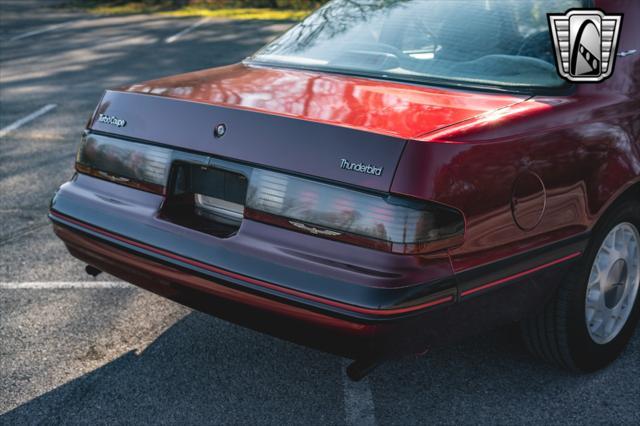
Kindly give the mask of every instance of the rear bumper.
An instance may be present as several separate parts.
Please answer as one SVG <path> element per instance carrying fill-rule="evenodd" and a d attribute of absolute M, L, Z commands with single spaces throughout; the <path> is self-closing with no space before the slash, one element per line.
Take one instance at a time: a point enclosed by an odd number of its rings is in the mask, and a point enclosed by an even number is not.
<path fill-rule="evenodd" d="M 356 359 L 365 358 L 389 358 L 424 351 L 428 345 L 414 330 L 412 324 L 416 324 L 416 315 L 406 315 L 402 309 L 392 315 L 367 312 L 367 317 L 361 315 L 357 309 L 350 314 L 348 310 L 333 309 L 320 301 L 316 303 L 302 302 L 294 296 L 281 291 L 278 295 L 265 291 L 256 291 L 250 288 L 250 283 L 246 281 L 239 285 L 236 280 L 223 278 L 179 264 L 173 260 L 164 258 L 161 253 L 150 254 L 122 243 L 106 233 L 51 211 L 50 215 L 56 235 L 63 240 L 72 255 L 84 262 L 140 287 L 182 304 L 237 324 L 290 341 L 327 352 Z M 450 304 L 455 299 L 452 295 L 420 307 L 420 311 Z"/>
<path fill-rule="evenodd" d="M 546 301 L 571 265 L 579 258 L 587 240 L 586 236 L 565 241 L 532 252 L 459 274 L 453 274 L 446 256 L 404 256 L 372 251 L 247 221 L 235 237 L 221 240 L 164 222 L 155 216 L 160 200 L 156 196 L 84 176 L 79 176 L 61 188 L 54 198 L 50 214 L 56 234 L 64 241 L 73 256 L 106 272 L 180 303 L 247 327 L 314 348 L 352 358 L 390 358 L 424 351 L 429 347 L 448 343 L 506 322 L 521 319 Z"/>
<path fill-rule="evenodd" d="M 303 345 L 350 358 L 392 358 L 426 351 L 430 347 L 445 344 L 509 321 L 515 321 L 543 303 L 577 255 L 569 255 L 517 275 L 510 281 L 497 280 L 475 287 L 477 291 L 463 291 L 451 300 L 447 298 L 407 315 L 370 315 L 368 319 L 361 316 L 328 309 L 320 303 L 314 305 L 298 300 L 282 292 L 278 294 L 252 290 L 246 284 L 239 286 L 235 280 L 225 279 L 182 265 L 169 258 L 163 259 L 160 253 L 151 254 L 123 243 L 107 233 L 54 212 L 49 215 L 54 224 L 54 231 L 65 243 L 69 251 L 74 257 L 126 281 L 182 304 L 237 324 Z"/>

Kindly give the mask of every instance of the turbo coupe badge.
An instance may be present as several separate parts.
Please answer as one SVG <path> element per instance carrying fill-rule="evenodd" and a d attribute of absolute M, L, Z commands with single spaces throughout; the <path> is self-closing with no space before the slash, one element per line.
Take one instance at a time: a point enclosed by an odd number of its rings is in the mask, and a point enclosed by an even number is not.
<path fill-rule="evenodd" d="M 564 14 L 548 14 L 549 26 L 555 48 L 557 70 L 561 77 L 573 82 L 597 82 L 602 81 L 611 76 L 613 70 L 622 18 L 621 14 L 605 15 L 601 10 L 593 10 L 582 9 L 578 10 L 571 10 Z"/>
<path fill-rule="evenodd" d="M 122 127 L 126 126 L 126 120 L 113 116 L 103 114 L 99 114 L 98 121 L 99 122 L 106 124 L 111 125 L 118 127 Z"/>

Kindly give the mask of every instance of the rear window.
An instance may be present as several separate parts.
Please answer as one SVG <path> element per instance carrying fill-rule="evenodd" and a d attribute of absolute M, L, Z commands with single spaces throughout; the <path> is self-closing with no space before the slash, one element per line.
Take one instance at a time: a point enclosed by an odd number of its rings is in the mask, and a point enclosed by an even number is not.
<path fill-rule="evenodd" d="M 429 84 L 449 84 L 467 86 L 496 86 L 509 89 L 559 88 L 566 83 L 557 74 L 552 44 L 547 23 L 547 13 L 562 13 L 569 9 L 586 6 L 583 1 L 574 0 L 333 0 L 252 57 L 254 62 L 301 68 L 422 82 Z"/>

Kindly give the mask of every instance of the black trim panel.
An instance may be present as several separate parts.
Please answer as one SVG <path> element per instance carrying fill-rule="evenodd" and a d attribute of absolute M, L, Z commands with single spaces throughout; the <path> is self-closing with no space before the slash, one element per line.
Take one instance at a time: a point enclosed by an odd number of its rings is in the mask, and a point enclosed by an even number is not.
<path fill-rule="evenodd" d="M 494 290 L 541 271 L 539 267 L 551 268 L 558 265 L 557 261 L 565 259 L 562 263 L 573 262 L 581 257 L 578 253 L 583 253 L 589 243 L 590 231 L 582 234 L 559 241 L 531 251 L 507 258 L 487 265 L 457 273 L 456 278 L 458 282 L 458 293 L 462 301 Z M 468 295 L 462 296 L 471 290 L 496 282 L 502 281 L 510 277 L 514 278 L 503 283 Z M 530 270 L 531 274 L 523 274 Z"/>

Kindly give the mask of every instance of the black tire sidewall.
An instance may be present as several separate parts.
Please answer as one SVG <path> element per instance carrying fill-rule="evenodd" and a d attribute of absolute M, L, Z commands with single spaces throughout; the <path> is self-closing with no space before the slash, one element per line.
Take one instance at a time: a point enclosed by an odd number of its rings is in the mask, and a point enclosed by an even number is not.
<path fill-rule="evenodd" d="M 570 287 L 566 298 L 568 302 L 566 319 L 567 323 L 567 336 L 569 355 L 575 367 L 583 371 L 594 371 L 602 368 L 614 361 L 621 353 L 633 335 L 640 316 L 640 294 L 636 296 L 631 313 L 624 327 L 612 341 L 606 344 L 599 344 L 593 341 L 589 334 L 585 318 L 585 301 L 588 281 L 593 262 L 602 243 L 610 231 L 620 223 L 627 222 L 633 224 L 640 232 L 640 204 L 636 202 L 625 202 L 615 208 L 595 230 L 585 254 L 579 263 L 577 270 L 576 279 Z"/>

